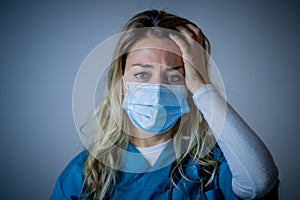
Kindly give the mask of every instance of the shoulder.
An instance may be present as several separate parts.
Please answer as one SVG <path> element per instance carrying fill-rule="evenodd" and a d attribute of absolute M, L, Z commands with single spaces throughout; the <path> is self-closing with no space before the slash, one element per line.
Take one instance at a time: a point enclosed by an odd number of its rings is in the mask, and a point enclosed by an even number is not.
<path fill-rule="evenodd" d="M 80 197 L 81 193 L 82 186 L 84 178 L 83 169 L 84 163 L 90 153 L 86 150 L 80 153 L 70 161 L 57 180 L 52 196 L 51 200 L 62 199 L 70 199 L 76 197 Z"/>
<path fill-rule="evenodd" d="M 70 172 L 82 172 L 83 170 L 83 166 L 89 154 L 90 153 L 86 150 L 83 151 L 78 154 L 72 159 L 64 170 L 62 174 L 62 175 L 64 174 L 68 174 Z"/>

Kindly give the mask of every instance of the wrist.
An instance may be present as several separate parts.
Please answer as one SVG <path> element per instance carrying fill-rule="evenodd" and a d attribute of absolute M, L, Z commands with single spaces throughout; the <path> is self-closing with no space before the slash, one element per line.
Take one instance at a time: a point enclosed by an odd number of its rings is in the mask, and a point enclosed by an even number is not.
<path fill-rule="evenodd" d="M 212 83 L 209 81 L 205 82 L 202 80 L 194 80 L 196 81 L 191 81 L 186 83 L 186 85 L 189 91 L 193 94 L 200 88 L 206 85 L 208 85 Z"/>

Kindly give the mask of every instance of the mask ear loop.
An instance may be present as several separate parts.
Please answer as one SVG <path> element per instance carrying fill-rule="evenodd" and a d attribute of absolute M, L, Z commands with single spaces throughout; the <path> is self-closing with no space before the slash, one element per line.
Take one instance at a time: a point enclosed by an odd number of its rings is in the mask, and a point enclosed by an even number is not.
<path fill-rule="evenodd" d="M 124 87 L 127 91 L 128 88 L 125 80 L 124 75 L 122 75 L 122 83 L 123 87 L 121 91 L 121 96 L 124 97 Z"/>
<path fill-rule="evenodd" d="M 122 77 L 122 81 L 123 85 L 127 90 L 126 82 L 123 74 Z"/>

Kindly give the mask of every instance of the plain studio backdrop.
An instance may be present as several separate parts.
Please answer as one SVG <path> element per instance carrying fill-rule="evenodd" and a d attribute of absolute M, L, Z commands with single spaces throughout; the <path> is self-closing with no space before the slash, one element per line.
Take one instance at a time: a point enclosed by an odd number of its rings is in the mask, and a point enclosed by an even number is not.
<path fill-rule="evenodd" d="M 256 132 L 269 148 L 280 170 L 280 196 L 282 200 L 299 198 L 300 192 L 298 185 L 300 162 L 298 153 L 299 141 L 299 73 L 299 4 L 292 1 L 221 1 L 176 1 L 172 0 L 156 1 L 129 0 L 125 1 L 71 1 L 0 1 L 0 52 L 1 136 L 0 140 L 1 148 L 1 199 L 49 199 L 57 177 L 70 160 L 83 149 L 74 124 L 72 113 L 72 91 L 77 71 L 85 58 L 94 47 L 109 37 L 119 32 L 123 24 L 136 13 L 149 8 L 163 9 L 189 19 L 200 26 L 211 42 L 212 48 L 212 57 L 222 74 L 229 102 Z"/>

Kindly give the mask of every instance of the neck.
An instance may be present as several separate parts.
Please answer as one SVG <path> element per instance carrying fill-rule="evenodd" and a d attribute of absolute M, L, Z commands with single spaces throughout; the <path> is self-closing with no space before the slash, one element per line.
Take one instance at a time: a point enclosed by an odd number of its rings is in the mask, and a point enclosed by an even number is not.
<path fill-rule="evenodd" d="M 159 134 L 147 133 L 140 130 L 134 130 L 135 134 L 131 136 L 130 137 L 130 141 L 134 146 L 139 147 L 147 147 L 152 146 L 165 142 L 171 138 L 171 131 L 167 131 L 166 133 Z"/>

